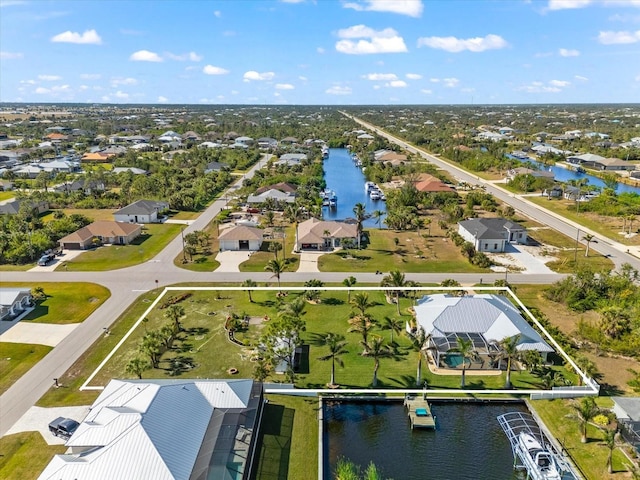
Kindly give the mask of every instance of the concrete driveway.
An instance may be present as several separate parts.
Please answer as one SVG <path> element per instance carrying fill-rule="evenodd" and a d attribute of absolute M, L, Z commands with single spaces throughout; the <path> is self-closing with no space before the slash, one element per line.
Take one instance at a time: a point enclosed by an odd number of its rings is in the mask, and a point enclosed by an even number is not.
<path fill-rule="evenodd" d="M 39 431 L 48 445 L 64 445 L 65 439 L 52 435 L 48 429 L 48 424 L 55 419 L 59 417 L 71 418 L 79 422 L 85 418 L 89 411 L 89 406 L 79 406 L 59 407 L 45 408 L 33 406 L 7 431 L 7 435 L 24 432 L 35 431 Z"/>
<path fill-rule="evenodd" d="M 489 254 L 490 257 L 500 263 L 508 265 L 523 274 L 555 274 L 545 263 L 553 260 L 553 258 L 536 255 L 536 253 L 540 247 L 529 247 L 521 245 L 507 244 L 505 247 L 505 252 L 500 254 Z M 504 271 L 502 268 L 500 271 Z"/>
<path fill-rule="evenodd" d="M 326 253 L 324 252 L 302 252 L 300 255 L 300 260 L 299 267 L 296 272 L 316 273 L 319 272 L 318 265 L 318 258 Z"/>
<path fill-rule="evenodd" d="M 214 271 L 219 272 L 240 272 L 239 265 L 248 260 L 249 258 L 254 252 L 248 251 L 226 251 L 217 253 L 216 259 L 221 265 Z"/>
<path fill-rule="evenodd" d="M 66 262 L 71 260 L 75 258 L 85 252 L 82 250 L 64 250 L 62 255 L 56 257 L 53 262 L 45 266 L 36 266 L 29 270 L 29 272 L 52 272 L 58 267 Z"/>
<path fill-rule="evenodd" d="M 6 331 L 0 335 L 0 342 L 47 345 L 55 347 L 74 330 L 78 327 L 79 323 L 61 325 L 41 323 L 34 323 L 25 321 L 21 321 L 16 323 Z"/>

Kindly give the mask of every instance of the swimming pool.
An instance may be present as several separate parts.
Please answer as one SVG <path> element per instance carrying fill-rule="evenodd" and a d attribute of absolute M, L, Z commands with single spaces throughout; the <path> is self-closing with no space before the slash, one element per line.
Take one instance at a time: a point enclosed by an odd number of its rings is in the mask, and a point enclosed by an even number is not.
<path fill-rule="evenodd" d="M 452 368 L 456 368 L 461 365 L 462 365 L 463 361 L 463 357 L 462 355 L 457 353 L 452 353 L 454 354 L 446 354 L 443 359 L 444 363 L 449 367 Z"/>

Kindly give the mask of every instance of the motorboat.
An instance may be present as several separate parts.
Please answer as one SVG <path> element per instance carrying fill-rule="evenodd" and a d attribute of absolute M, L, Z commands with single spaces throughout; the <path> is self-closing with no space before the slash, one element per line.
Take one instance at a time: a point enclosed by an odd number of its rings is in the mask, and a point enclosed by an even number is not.
<path fill-rule="evenodd" d="M 547 480 L 561 480 L 561 472 L 558 466 L 554 455 L 549 450 L 545 449 L 539 441 L 531 434 L 523 431 L 518 434 L 518 443 L 523 453 L 522 458 L 525 465 L 530 472 L 535 472 L 538 474 L 531 477 Z"/>
<path fill-rule="evenodd" d="M 386 201 L 386 197 L 384 193 L 382 192 L 380 192 L 380 200 L 382 201 Z"/>
<path fill-rule="evenodd" d="M 329 148 L 325 145 L 323 145 L 321 150 L 323 159 L 327 159 L 329 156 Z"/>
<path fill-rule="evenodd" d="M 380 200 L 381 198 L 381 193 L 380 191 L 376 189 L 372 189 L 369 194 L 370 199 L 373 200 Z"/>
<path fill-rule="evenodd" d="M 377 189 L 375 183 L 370 181 L 366 181 L 368 182 L 365 182 L 365 191 L 368 195 L 373 189 Z"/>

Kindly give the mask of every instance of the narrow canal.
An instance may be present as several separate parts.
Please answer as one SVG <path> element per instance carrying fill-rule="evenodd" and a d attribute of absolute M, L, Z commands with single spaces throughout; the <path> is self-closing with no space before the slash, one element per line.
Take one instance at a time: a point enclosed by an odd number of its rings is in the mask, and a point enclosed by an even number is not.
<path fill-rule="evenodd" d="M 358 202 L 364 204 L 366 212 L 370 215 L 377 210 L 386 213 L 386 203 L 381 200 L 371 200 L 365 190 L 365 177 L 361 169 L 357 167 L 351 158 L 349 151 L 343 148 L 332 148 L 329 152 L 329 157 L 325 159 L 323 165 L 327 189 L 333 190 L 338 197 L 337 208 L 323 207 L 323 216 L 325 220 L 341 220 L 354 217 L 353 209 Z M 378 227 L 377 219 L 370 218 L 364 222 L 364 227 Z M 384 215 L 380 220 L 380 226 L 384 227 Z"/>
<path fill-rule="evenodd" d="M 325 406 L 324 473 L 325 480 L 329 479 L 339 458 L 344 457 L 365 468 L 372 461 L 382 470 L 382 478 L 443 480 L 514 479 L 523 478 L 512 469 L 513 459 L 509 442 L 495 418 L 503 413 L 515 411 L 528 412 L 523 404 L 432 403 L 432 411 L 436 418 L 437 430 L 412 430 L 404 408 L 401 402 L 377 403 L 342 402 Z"/>

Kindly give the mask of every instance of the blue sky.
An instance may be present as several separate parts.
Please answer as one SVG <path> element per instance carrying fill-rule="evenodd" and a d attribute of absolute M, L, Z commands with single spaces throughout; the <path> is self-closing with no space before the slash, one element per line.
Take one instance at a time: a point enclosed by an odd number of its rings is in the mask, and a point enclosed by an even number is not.
<path fill-rule="evenodd" d="M 0 0 L 0 102 L 178 103 L 233 104 L 337 104 L 596 103 L 640 101 L 640 0 L 353 0 L 97 1 Z"/>

